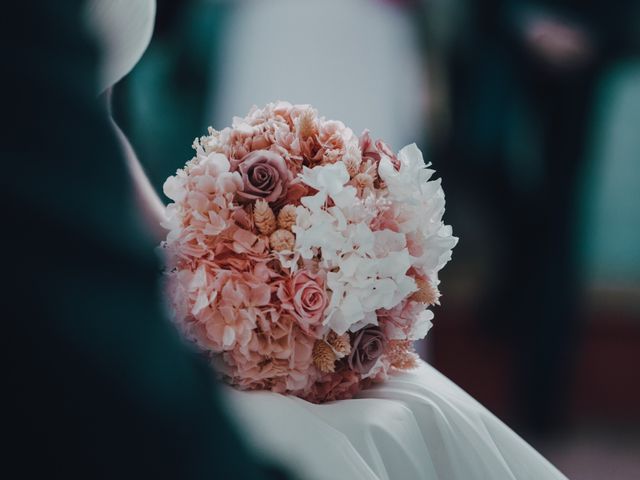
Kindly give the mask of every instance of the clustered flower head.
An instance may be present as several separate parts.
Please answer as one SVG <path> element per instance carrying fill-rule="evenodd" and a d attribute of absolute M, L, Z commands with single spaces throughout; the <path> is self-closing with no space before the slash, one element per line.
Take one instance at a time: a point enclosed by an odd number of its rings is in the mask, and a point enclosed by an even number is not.
<path fill-rule="evenodd" d="M 325 120 L 310 106 L 276 102 L 259 109 L 254 107 L 245 118 L 235 118 L 231 127 L 194 140 L 195 156 L 164 184 L 164 192 L 173 202 L 167 208 L 167 270 L 169 297 L 174 316 L 183 333 L 211 358 L 213 365 L 226 381 L 242 389 L 264 389 L 298 396 L 316 402 L 348 398 L 371 383 L 384 380 L 390 371 L 412 368 L 417 363 L 412 341 L 423 338 L 431 326 L 431 305 L 438 303 L 438 271 L 447 263 L 457 240 L 442 220 L 445 203 L 439 180 L 434 180 L 415 143 L 395 153 L 380 140 L 373 142 L 366 130 L 359 138 L 340 121 Z"/>

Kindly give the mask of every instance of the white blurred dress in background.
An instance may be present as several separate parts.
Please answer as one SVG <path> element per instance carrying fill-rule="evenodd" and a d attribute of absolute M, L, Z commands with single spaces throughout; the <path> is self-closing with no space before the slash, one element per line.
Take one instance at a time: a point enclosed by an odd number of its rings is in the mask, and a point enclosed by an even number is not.
<path fill-rule="evenodd" d="M 424 112 L 425 75 L 419 50 L 415 41 L 412 20 L 404 8 L 379 0 L 236 0 L 225 31 L 220 64 L 214 66 L 220 84 L 209 117 L 214 119 L 214 128 L 221 129 L 228 125 L 233 117 L 246 114 L 253 104 L 260 106 L 278 100 L 313 105 L 325 118 L 341 120 L 358 134 L 367 127 L 374 138 L 382 138 L 396 150 L 411 142 L 420 142 L 425 135 Z"/>

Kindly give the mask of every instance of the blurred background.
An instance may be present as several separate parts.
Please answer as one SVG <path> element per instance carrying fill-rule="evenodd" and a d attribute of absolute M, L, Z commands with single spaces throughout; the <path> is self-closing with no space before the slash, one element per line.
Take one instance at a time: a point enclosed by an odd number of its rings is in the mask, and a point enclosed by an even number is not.
<path fill-rule="evenodd" d="M 342 120 L 358 134 L 365 128 L 397 149 L 415 140 L 442 178 L 449 208 L 445 217 L 461 240 L 442 276 L 442 306 L 436 309 L 435 326 L 421 351 L 429 361 L 515 429 L 572 479 L 640 479 L 640 0 L 578 0 L 203 0 L 177 1 L 159 0 L 156 28 L 150 47 L 132 74 L 115 89 L 115 115 L 131 140 L 156 189 L 191 157 L 191 141 L 210 125 L 220 130 L 251 107 L 280 99 L 314 105 L 324 116 Z"/>

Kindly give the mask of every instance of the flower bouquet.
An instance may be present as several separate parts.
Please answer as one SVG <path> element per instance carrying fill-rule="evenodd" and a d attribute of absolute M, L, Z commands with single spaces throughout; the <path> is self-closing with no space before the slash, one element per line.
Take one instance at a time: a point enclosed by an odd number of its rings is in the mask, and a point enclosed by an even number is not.
<path fill-rule="evenodd" d="M 215 368 L 227 382 L 241 389 L 262 389 L 295 395 L 316 403 L 350 397 L 369 384 L 384 380 L 391 371 L 411 369 L 418 360 L 411 343 L 427 335 L 433 314 L 428 307 L 438 303 L 438 271 L 448 262 L 457 239 L 442 221 L 445 203 L 439 180 L 433 180 L 415 143 L 403 148 L 397 155 L 382 141 L 373 142 L 366 130 L 359 138 L 341 122 L 323 119 L 311 106 L 280 102 L 252 109 L 245 118 L 234 118 L 232 127 L 214 131 L 194 141 L 195 156 L 164 184 L 164 192 L 173 202 L 167 208 L 167 287 L 174 317 L 182 332 L 210 357 Z"/>

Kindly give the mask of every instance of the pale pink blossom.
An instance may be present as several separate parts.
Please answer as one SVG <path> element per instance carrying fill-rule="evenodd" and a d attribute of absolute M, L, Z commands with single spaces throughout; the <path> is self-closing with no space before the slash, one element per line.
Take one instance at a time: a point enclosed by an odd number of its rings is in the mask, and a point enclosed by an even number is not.
<path fill-rule="evenodd" d="M 379 163 L 382 157 L 388 157 L 397 169 L 400 167 L 400 163 L 397 157 L 391 148 L 381 140 L 373 141 L 368 130 L 364 130 L 359 139 L 359 145 L 363 160 L 372 160 L 375 164 Z"/>
<path fill-rule="evenodd" d="M 369 130 L 364 130 L 359 139 L 359 146 L 361 150 L 362 160 L 371 160 L 376 163 L 380 161 L 380 153 L 376 147 L 375 142 L 371 139 Z"/>
<path fill-rule="evenodd" d="M 358 146 L 358 141 L 352 131 L 339 121 L 327 121 L 321 124 L 318 133 L 318 141 L 321 147 L 316 157 L 322 155 L 321 158 L 315 158 L 323 163 L 336 163 L 345 153 L 350 145 Z"/>
<path fill-rule="evenodd" d="M 307 388 L 312 380 L 309 376 L 314 339 L 300 330 L 291 316 L 277 314 L 274 309 L 269 315 L 261 318 L 248 343 L 243 347 L 234 349 L 225 354 L 225 358 L 234 366 L 234 379 L 236 384 L 245 389 L 261 389 L 266 388 L 283 393 L 287 391 L 301 391 Z"/>

